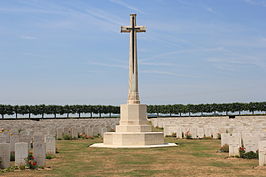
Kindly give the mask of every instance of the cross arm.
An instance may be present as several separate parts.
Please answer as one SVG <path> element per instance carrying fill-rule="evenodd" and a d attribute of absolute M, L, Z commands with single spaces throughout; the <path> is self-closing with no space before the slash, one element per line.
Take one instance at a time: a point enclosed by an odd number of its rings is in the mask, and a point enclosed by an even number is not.
<path fill-rule="evenodd" d="M 135 27 L 137 32 L 146 32 L 146 27 L 144 26 L 137 26 Z"/>
<path fill-rule="evenodd" d="M 133 30 L 135 30 L 137 32 L 146 32 L 146 27 L 144 26 L 136 26 L 132 28 L 132 26 L 121 26 L 121 32 L 128 32 L 128 33 L 132 31 Z"/>
<path fill-rule="evenodd" d="M 121 26 L 121 33 L 124 32 L 130 32 L 131 30 L 131 26 Z"/>

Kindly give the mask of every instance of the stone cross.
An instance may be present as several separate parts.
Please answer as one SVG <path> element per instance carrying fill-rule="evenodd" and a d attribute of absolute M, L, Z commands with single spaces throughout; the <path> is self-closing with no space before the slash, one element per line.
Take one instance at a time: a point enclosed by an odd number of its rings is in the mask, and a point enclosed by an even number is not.
<path fill-rule="evenodd" d="M 140 102 L 138 88 L 138 74 L 137 55 L 137 37 L 136 33 L 139 32 L 146 32 L 146 27 L 142 26 L 136 26 L 136 14 L 130 14 L 130 26 L 121 26 L 121 32 L 125 32 L 130 33 L 130 37 L 129 54 L 129 87 L 128 100 L 128 104 L 139 104 Z"/>

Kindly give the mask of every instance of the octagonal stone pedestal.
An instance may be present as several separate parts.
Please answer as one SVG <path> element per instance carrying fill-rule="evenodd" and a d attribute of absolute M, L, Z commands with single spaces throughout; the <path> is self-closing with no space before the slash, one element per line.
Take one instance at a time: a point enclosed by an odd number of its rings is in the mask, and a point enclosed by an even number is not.
<path fill-rule="evenodd" d="M 104 143 L 97 143 L 90 146 L 91 147 L 96 147 L 115 148 L 148 148 L 159 147 L 163 147 L 178 146 L 174 143 L 164 143 L 164 137 L 162 132 L 108 132 L 104 134 Z"/>
<path fill-rule="evenodd" d="M 163 147 L 176 146 L 176 143 L 164 143 L 164 137 L 163 132 L 151 132 L 152 128 L 148 123 L 146 112 L 147 108 L 145 104 L 124 104 L 120 106 L 121 114 L 120 125 L 116 126 L 116 132 L 108 132 L 104 133 L 103 143 L 99 143 L 91 145 L 90 147 L 96 147 L 117 148 L 144 148 L 159 147 Z"/>
<path fill-rule="evenodd" d="M 104 144 L 108 145 L 125 146 L 133 146 L 131 145 L 139 146 L 150 145 L 163 144 L 164 142 L 164 137 L 162 133 L 160 132 L 109 132 L 104 134 Z"/>

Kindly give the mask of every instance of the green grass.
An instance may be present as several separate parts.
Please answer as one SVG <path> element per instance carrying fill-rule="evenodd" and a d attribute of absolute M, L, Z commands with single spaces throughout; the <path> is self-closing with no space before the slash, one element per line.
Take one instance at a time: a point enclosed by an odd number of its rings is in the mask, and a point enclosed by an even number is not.
<path fill-rule="evenodd" d="M 87 176 L 159 176 L 229 176 L 266 176 L 265 169 L 253 168 L 258 165 L 258 160 L 237 159 L 227 158 L 227 153 L 216 153 L 220 146 L 220 140 L 177 140 L 176 138 L 168 137 L 164 141 L 178 143 L 178 147 L 144 149 L 119 149 L 97 148 L 89 148 L 88 145 L 98 142 L 102 142 L 101 138 L 78 140 L 63 140 L 57 141 L 57 147 L 59 152 L 54 159 L 47 160 L 47 166 L 50 166 L 52 170 L 29 171 L 13 172 L 4 173 L 4 176 L 27 176 L 31 177 L 46 176 L 64 177 Z"/>

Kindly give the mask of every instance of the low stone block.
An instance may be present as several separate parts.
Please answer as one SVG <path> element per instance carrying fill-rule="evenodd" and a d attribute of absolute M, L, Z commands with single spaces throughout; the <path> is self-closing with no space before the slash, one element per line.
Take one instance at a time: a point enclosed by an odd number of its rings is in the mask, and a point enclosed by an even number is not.
<path fill-rule="evenodd" d="M 163 144 L 164 142 L 164 137 L 162 132 L 135 132 L 137 133 L 131 132 L 106 132 L 104 135 L 104 144 L 106 143 L 111 145 L 124 146 L 130 146 L 135 145 L 133 146 L 144 145 L 154 145 Z"/>

